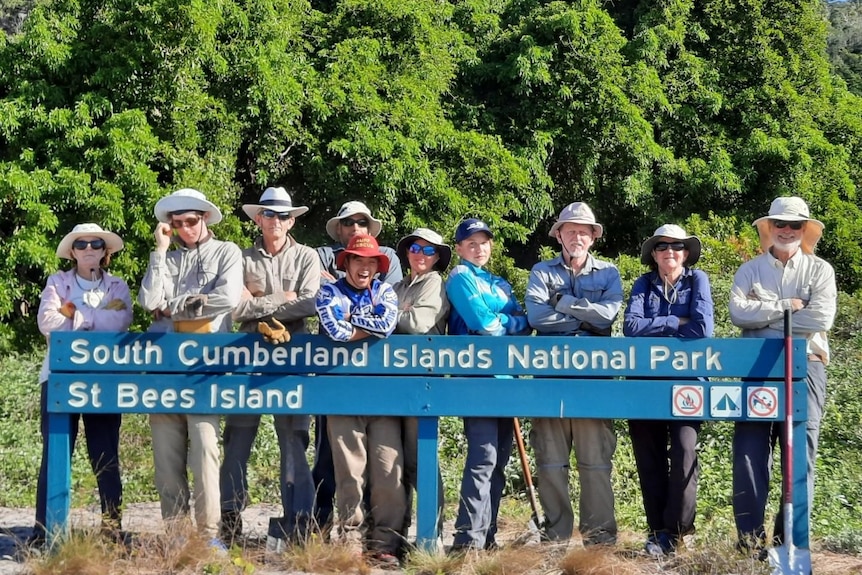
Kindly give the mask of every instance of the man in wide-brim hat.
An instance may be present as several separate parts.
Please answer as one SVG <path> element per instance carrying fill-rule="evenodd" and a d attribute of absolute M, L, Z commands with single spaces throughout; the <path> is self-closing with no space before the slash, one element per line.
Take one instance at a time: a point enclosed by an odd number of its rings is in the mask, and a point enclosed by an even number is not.
<path fill-rule="evenodd" d="M 169 331 L 189 333 L 232 332 L 232 310 L 239 303 L 243 287 L 241 250 L 234 243 L 217 240 L 208 227 L 222 220 L 221 211 L 198 190 L 184 187 L 159 200 L 153 209 L 158 222 L 154 231 L 156 248 L 150 255 L 149 264 L 138 295 L 140 305 L 155 316 L 149 331 Z M 209 539 L 213 548 L 226 549 L 218 537 L 220 513 L 219 464 L 219 435 L 220 419 L 218 415 L 157 413 L 150 415 L 156 487 L 159 492 L 162 516 L 166 520 L 189 514 L 190 497 L 186 465 L 193 469 L 195 519 L 200 533 Z"/>
<path fill-rule="evenodd" d="M 783 338 L 783 317 L 786 310 L 790 310 L 793 336 L 805 338 L 808 358 L 808 414 L 807 429 L 809 514 L 813 499 L 814 469 L 826 388 L 826 366 L 830 359 L 827 331 L 832 328 L 837 306 L 837 290 L 834 271 L 831 265 L 813 253 L 825 227 L 822 222 L 810 217 L 808 205 L 800 197 L 779 197 L 773 201 L 767 215 L 755 220 L 764 253 L 740 266 L 734 277 L 730 302 L 731 322 L 742 329 L 742 337 Z M 762 559 L 767 542 L 764 522 L 775 433 L 783 437 L 782 422 L 736 422 L 733 444 L 733 506 L 740 548 L 751 549 Z M 778 545 L 783 541 L 783 507 L 779 506 L 773 539 Z"/>
<path fill-rule="evenodd" d="M 243 281 L 244 285 L 241 300 L 233 311 L 233 320 L 240 323 L 239 332 L 257 332 L 262 324 L 285 330 L 289 334 L 308 333 L 306 319 L 315 315 L 314 297 L 320 285 L 320 264 L 315 250 L 296 241 L 290 233 L 296 223 L 296 218 L 309 211 L 306 206 L 295 206 L 288 192 L 282 187 L 267 187 L 256 203 L 243 204 L 242 210 L 257 226 L 260 232 L 253 245 L 242 252 Z M 270 519 L 268 537 L 303 542 L 308 531 L 314 497 L 314 485 L 305 452 L 308 441 L 309 415 L 273 415 L 280 454 L 281 517 Z M 241 513 L 248 503 L 247 464 L 260 422 L 260 415 L 237 414 L 226 416 L 223 435 L 224 459 L 221 469 L 221 535 L 228 543 L 237 540 L 242 533 Z"/>

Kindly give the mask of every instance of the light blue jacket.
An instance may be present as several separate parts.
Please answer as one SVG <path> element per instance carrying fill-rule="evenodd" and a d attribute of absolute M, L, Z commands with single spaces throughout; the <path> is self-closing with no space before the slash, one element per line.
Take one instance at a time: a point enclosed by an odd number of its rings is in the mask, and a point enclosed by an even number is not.
<path fill-rule="evenodd" d="M 513 294 L 511 285 L 504 279 L 462 259 L 459 264 L 452 269 L 446 284 L 446 291 L 451 307 L 448 325 L 448 334 L 453 335 L 475 334 L 497 336 L 527 334 L 529 330 L 523 310 Z"/>

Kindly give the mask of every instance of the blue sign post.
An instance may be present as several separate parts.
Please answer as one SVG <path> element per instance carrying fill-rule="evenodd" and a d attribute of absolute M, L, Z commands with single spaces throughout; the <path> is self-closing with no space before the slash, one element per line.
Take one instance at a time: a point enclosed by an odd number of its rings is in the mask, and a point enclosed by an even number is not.
<path fill-rule="evenodd" d="M 271 346 L 255 335 L 219 334 L 119 334 L 88 332 L 55 332 L 51 338 L 48 401 L 49 438 L 48 531 L 52 536 L 67 530 L 71 488 L 68 442 L 69 413 L 245 413 L 415 416 L 419 418 L 417 537 L 420 545 L 431 546 L 436 538 L 437 417 L 446 416 L 551 417 L 570 418 L 740 420 L 781 421 L 785 395 L 783 339 L 576 338 L 433 336 L 394 336 L 386 339 L 339 345 L 321 336 L 298 336 L 285 346 Z M 806 473 L 806 354 L 803 340 L 795 340 L 793 357 L 794 429 L 794 541 L 799 548 L 808 548 L 808 503 Z"/>

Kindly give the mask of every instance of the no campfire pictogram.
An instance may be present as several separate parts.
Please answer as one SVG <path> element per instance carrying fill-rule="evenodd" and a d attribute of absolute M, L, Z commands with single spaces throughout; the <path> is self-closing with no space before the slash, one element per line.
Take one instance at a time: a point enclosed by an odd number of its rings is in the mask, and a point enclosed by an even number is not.
<path fill-rule="evenodd" d="M 675 385 L 673 388 L 673 396 L 672 415 L 676 417 L 702 417 L 704 412 L 704 395 L 702 386 L 695 386 L 689 385 L 679 386 Z"/>
<path fill-rule="evenodd" d="M 748 416 L 751 418 L 776 418 L 778 413 L 778 392 L 776 387 L 755 387 L 748 390 Z"/>

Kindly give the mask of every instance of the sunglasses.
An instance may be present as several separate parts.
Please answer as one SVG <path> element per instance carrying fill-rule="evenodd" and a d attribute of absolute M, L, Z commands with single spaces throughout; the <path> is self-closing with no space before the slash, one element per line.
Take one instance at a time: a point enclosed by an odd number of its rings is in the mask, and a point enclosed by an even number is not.
<path fill-rule="evenodd" d="M 196 226 L 200 222 L 201 218 L 200 216 L 192 216 L 182 219 L 172 219 L 170 223 L 171 227 L 175 229 L 179 229 L 185 227 L 191 228 Z"/>
<path fill-rule="evenodd" d="M 97 239 L 88 241 L 81 239 L 77 239 L 72 243 L 72 247 L 76 250 L 84 250 L 90 247 L 94 250 L 100 250 L 105 248 L 106 244 L 105 239 Z"/>
<path fill-rule="evenodd" d="M 654 250 L 660 252 L 670 249 L 673 251 L 681 251 L 685 249 L 685 245 L 684 242 L 659 242 L 654 245 Z"/>
<path fill-rule="evenodd" d="M 355 225 L 362 227 L 368 227 L 369 223 L 369 220 L 365 218 L 359 219 L 348 218 L 344 218 L 340 220 L 340 224 L 345 227 L 351 227 Z"/>
<path fill-rule="evenodd" d="M 430 245 L 426 246 L 422 246 L 417 243 L 413 243 L 408 249 L 409 253 L 413 254 L 417 254 L 421 253 L 425 256 L 431 257 L 437 254 L 437 248 Z"/>
<path fill-rule="evenodd" d="M 291 213 L 282 213 L 267 209 L 263 209 L 260 213 L 265 219 L 272 219 L 277 217 L 280 221 L 285 221 L 291 218 Z"/>
<path fill-rule="evenodd" d="M 774 226 L 779 229 L 783 229 L 789 227 L 793 230 L 799 230 L 803 228 L 805 221 L 795 221 L 771 220 Z"/>

